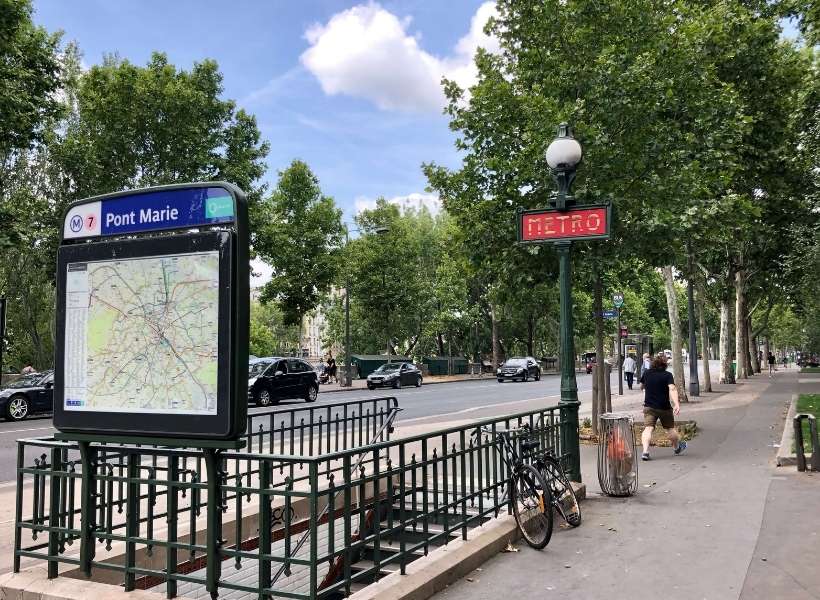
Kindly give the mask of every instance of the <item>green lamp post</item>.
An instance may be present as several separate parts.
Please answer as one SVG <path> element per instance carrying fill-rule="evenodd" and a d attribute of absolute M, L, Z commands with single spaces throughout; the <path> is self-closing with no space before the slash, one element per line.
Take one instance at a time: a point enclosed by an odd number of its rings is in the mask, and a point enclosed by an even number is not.
<path fill-rule="evenodd" d="M 572 458 L 569 468 L 571 478 L 580 482 L 580 453 L 578 434 L 578 397 L 575 367 L 574 332 L 572 303 L 571 240 L 563 240 L 556 243 L 559 260 L 561 379 L 560 402 L 564 407 L 562 418 L 562 433 L 563 451 L 568 452 Z M 582 146 L 572 135 L 571 129 L 567 123 L 561 123 L 558 128 L 558 135 L 550 144 L 546 151 L 546 159 L 558 187 L 558 193 L 552 204 L 559 211 L 564 211 L 576 201 L 570 194 L 571 186 L 575 178 L 576 170 L 582 159 Z"/>

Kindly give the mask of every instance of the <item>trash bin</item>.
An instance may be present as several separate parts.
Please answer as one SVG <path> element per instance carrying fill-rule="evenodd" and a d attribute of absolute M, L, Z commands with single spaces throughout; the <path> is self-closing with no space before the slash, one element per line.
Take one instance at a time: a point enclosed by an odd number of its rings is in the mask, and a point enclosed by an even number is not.
<path fill-rule="evenodd" d="M 598 475 L 601 491 L 605 494 L 611 496 L 630 496 L 636 492 L 638 483 L 638 465 L 633 426 L 633 420 L 630 415 L 621 413 L 605 413 L 600 416 L 598 456 Z"/>
<path fill-rule="evenodd" d="M 737 363 L 736 361 L 732 361 L 731 369 L 732 373 L 732 379 L 735 380 L 737 375 Z"/>

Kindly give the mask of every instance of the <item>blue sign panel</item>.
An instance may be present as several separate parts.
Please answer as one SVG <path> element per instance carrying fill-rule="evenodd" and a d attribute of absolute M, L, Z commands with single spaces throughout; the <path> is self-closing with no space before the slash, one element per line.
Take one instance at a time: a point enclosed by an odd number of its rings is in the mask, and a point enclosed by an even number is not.
<path fill-rule="evenodd" d="M 118 235 L 141 232 L 194 227 L 232 222 L 236 219 L 233 197 L 225 188 L 214 186 L 137 192 L 90 202 L 73 207 L 66 216 L 63 238 L 73 238 Z"/>
<path fill-rule="evenodd" d="M 617 311 L 613 309 L 608 309 L 601 312 L 603 317 L 608 319 L 612 319 L 617 317 Z"/>

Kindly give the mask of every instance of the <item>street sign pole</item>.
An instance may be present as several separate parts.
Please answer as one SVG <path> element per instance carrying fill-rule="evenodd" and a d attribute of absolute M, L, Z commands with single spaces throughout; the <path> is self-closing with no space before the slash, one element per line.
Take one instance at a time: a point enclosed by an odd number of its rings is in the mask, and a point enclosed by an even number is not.
<path fill-rule="evenodd" d="M 621 397 L 623 394 L 623 371 L 622 348 L 621 325 L 621 310 L 620 306 L 617 310 L 618 312 L 617 341 L 618 379 L 619 377 L 618 389 L 618 393 Z"/>
<path fill-rule="evenodd" d="M 3 356 L 5 343 L 6 321 L 6 301 L 5 297 L 0 297 L 0 384 L 2 383 L 3 363 Z"/>
<path fill-rule="evenodd" d="M 621 312 L 624 301 L 623 293 L 618 292 L 613 295 L 613 302 L 617 311 L 617 340 L 616 338 L 617 348 L 618 374 L 619 375 L 618 394 L 623 396 L 623 358 L 622 343 L 621 318 Z"/>

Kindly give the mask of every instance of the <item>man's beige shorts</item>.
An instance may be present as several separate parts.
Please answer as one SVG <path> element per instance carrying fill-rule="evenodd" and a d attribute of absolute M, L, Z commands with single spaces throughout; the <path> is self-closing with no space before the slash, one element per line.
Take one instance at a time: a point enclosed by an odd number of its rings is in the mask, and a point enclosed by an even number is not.
<path fill-rule="evenodd" d="M 654 427 L 659 419 L 663 428 L 667 429 L 671 429 L 675 427 L 675 421 L 672 409 L 662 410 L 648 407 L 644 407 L 644 423 L 646 427 Z"/>

